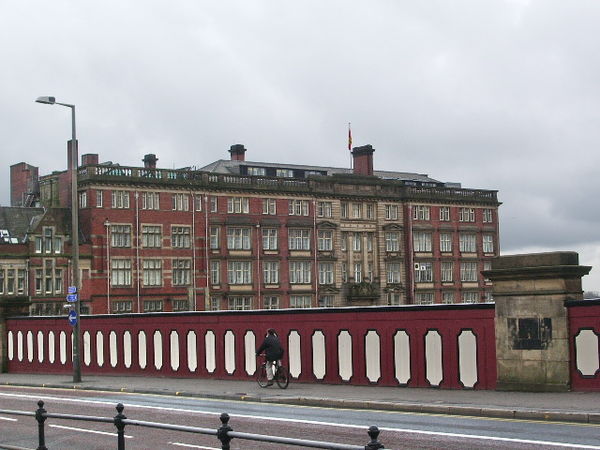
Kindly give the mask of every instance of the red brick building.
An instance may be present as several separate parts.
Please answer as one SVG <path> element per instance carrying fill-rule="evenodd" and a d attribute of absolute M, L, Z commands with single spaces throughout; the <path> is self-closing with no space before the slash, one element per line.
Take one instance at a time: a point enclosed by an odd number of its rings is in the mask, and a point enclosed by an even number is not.
<path fill-rule="evenodd" d="M 83 305 L 92 313 L 339 306 L 478 302 L 490 300 L 491 284 L 480 275 L 498 251 L 498 210 L 497 191 L 466 189 L 455 183 L 445 183 L 421 174 L 374 170 L 372 146 L 353 148 L 354 169 L 245 161 L 245 148 L 240 144 L 230 147 L 231 159 L 217 161 L 198 170 L 187 168 L 177 170 L 156 168 L 156 155 L 145 155 L 143 167 L 127 167 L 111 163 L 99 163 L 98 155 L 84 155 L 78 172 L 81 244 L 89 248 L 83 264 L 84 280 Z M 41 205 L 69 206 L 66 170 L 39 178 Z M 13 191 L 21 189 L 21 184 L 12 186 Z"/>

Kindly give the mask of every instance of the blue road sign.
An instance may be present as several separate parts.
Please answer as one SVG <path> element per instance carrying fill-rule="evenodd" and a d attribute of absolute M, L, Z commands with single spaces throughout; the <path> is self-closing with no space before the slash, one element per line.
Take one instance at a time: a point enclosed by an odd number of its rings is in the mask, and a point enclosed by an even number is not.
<path fill-rule="evenodd" d="M 75 326 L 77 324 L 77 320 L 78 320 L 76 311 L 72 310 L 71 310 L 68 315 L 68 321 L 71 326 Z"/>
<path fill-rule="evenodd" d="M 68 286 L 68 294 L 76 294 L 77 292 L 77 287 L 75 286 Z"/>
<path fill-rule="evenodd" d="M 69 302 L 76 302 L 77 300 L 77 294 L 69 294 L 68 296 L 67 294 L 66 300 Z"/>

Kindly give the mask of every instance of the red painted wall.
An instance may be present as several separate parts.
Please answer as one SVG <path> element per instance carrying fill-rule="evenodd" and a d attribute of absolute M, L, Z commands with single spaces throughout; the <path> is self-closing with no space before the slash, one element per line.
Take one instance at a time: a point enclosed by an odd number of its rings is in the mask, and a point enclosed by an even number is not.
<path fill-rule="evenodd" d="M 345 383 L 339 375 L 337 338 L 340 332 L 346 329 L 352 337 L 352 359 L 353 375 L 348 383 L 359 385 L 375 384 L 389 386 L 400 385 L 395 377 L 394 333 L 404 329 L 410 338 L 411 374 L 408 387 L 429 387 L 425 372 L 425 334 L 430 330 L 437 330 L 442 337 L 443 378 L 439 388 L 460 388 L 457 338 L 462 330 L 471 330 L 477 338 L 477 382 L 474 389 L 494 389 L 496 380 L 496 363 L 494 321 L 494 308 L 490 305 L 455 305 L 457 306 L 359 308 L 277 311 L 170 313 L 127 315 L 84 316 L 81 323 L 82 334 L 87 331 L 91 333 L 91 361 L 87 365 L 82 345 L 82 375 L 109 374 L 246 379 L 250 380 L 255 377 L 245 371 L 244 335 L 249 331 L 254 332 L 258 347 L 267 328 L 275 326 L 287 350 L 289 333 L 296 330 L 300 337 L 301 372 L 296 379 L 302 382 Z M 70 352 L 67 356 L 65 365 L 60 362 L 59 333 L 65 332 L 69 343 L 71 328 L 64 317 L 58 318 L 12 318 L 7 320 L 7 329 L 12 332 L 12 358 L 8 363 L 9 372 L 33 373 L 42 371 L 49 373 L 70 373 L 72 369 Z M 381 377 L 373 383 L 367 378 L 365 360 L 365 335 L 372 329 L 379 335 Z M 312 335 L 319 330 L 325 335 L 325 352 L 326 372 L 323 380 L 318 380 L 313 373 Z M 216 336 L 216 370 L 211 374 L 205 367 L 205 335 L 210 329 Z M 225 334 L 230 330 L 235 337 L 235 370 L 228 375 L 225 365 Z M 196 352 L 198 367 L 193 372 L 188 368 L 187 339 L 189 330 L 196 332 Z M 179 366 L 176 371 L 171 368 L 170 335 L 173 330 L 177 332 L 179 347 Z M 156 330 L 162 333 L 162 368 L 155 368 L 153 336 Z M 140 330 L 146 332 L 146 367 L 140 367 L 138 351 L 138 338 Z M 123 336 L 126 331 L 131 332 L 131 366 L 126 368 L 123 351 Z M 104 362 L 100 367 L 96 357 L 96 334 L 99 330 L 103 334 Z M 111 331 L 117 335 L 117 365 L 111 367 L 109 345 Z M 55 361 L 51 364 L 48 354 L 48 334 L 51 330 L 55 333 Z M 40 363 L 38 352 L 38 331 L 43 331 L 44 349 Z M 18 360 L 17 334 L 22 331 L 23 353 L 22 361 Z M 33 332 L 33 352 L 28 352 L 27 332 Z M 289 366 L 289 352 L 283 360 Z"/>
<path fill-rule="evenodd" d="M 570 354 L 571 364 L 571 389 L 581 391 L 600 391 L 600 366 L 593 376 L 587 375 L 583 375 L 577 366 L 577 351 L 576 338 L 581 331 L 586 330 L 592 330 L 600 340 L 600 300 L 582 300 L 578 301 L 567 302 L 569 325 Z"/>

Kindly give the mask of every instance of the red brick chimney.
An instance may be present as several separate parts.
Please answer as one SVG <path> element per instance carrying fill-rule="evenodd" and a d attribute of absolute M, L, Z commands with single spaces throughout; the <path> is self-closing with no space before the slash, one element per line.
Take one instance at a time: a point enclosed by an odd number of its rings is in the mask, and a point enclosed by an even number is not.
<path fill-rule="evenodd" d="M 81 156 L 82 160 L 81 166 L 91 165 L 97 165 L 99 162 L 99 155 L 97 154 L 85 154 Z"/>
<path fill-rule="evenodd" d="M 245 154 L 246 150 L 244 146 L 241 144 L 235 144 L 231 146 L 229 151 L 231 155 L 231 160 L 244 161 L 245 161 Z"/>
<path fill-rule="evenodd" d="M 158 159 L 155 154 L 146 154 L 143 159 L 144 164 L 144 168 L 155 169 L 156 167 L 156 163 Z"/>
<path fill-rule="evenodd" d="M 365 145 L 360 147 L 354 147 L 352 151 L 353 159 L 353 170 L 354 174 L 372 176 L 373 174 L 373 154 L 374 150 L 371 145 Z"/>

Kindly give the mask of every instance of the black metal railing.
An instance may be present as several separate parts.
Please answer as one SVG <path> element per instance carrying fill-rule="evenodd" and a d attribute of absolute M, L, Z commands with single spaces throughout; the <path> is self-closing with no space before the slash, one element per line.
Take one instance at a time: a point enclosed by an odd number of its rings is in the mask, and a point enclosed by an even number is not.
<path fill-rule="evenodd" d="M 376 426 L 369 427 L 367 432 L 371 441 L 363 446 L 351 445 L 336 443 L 283 437 L 241 432 L 235 432 L 229 424 L 230 417 L 226 412 L 220 415 L 221 426 L 217 430 L 213 429 L 178 425 L 129 419 L 123 414 L 124 406 L 121 402 L 116 407 L 117 413 L 114 418 L 56 413 L 48 413 L 44 407 L 44 402 L 40 399 L 37 403 L 38 409 L 34 412 L 10 410 L 0 410 L 0 414 L 28 416 L 34 416 L 38 424 L 38 445 L 37 450 L 48 450 L 45 441 L 45 423 L 48 418 L 57 419 L 74 420 L 103 423 L 113 423 L 117 430 L 117 450 L 125 450 L 125 427 L 128 425 L 216 436 L 221 443 L 221 449 L 230 450 L 230 443 L 234 438 L 239 439 L 297 446 L 301 447 L 340 450 L 370 450 L 385 449 L 378 439 L 380 432 Z"/>

